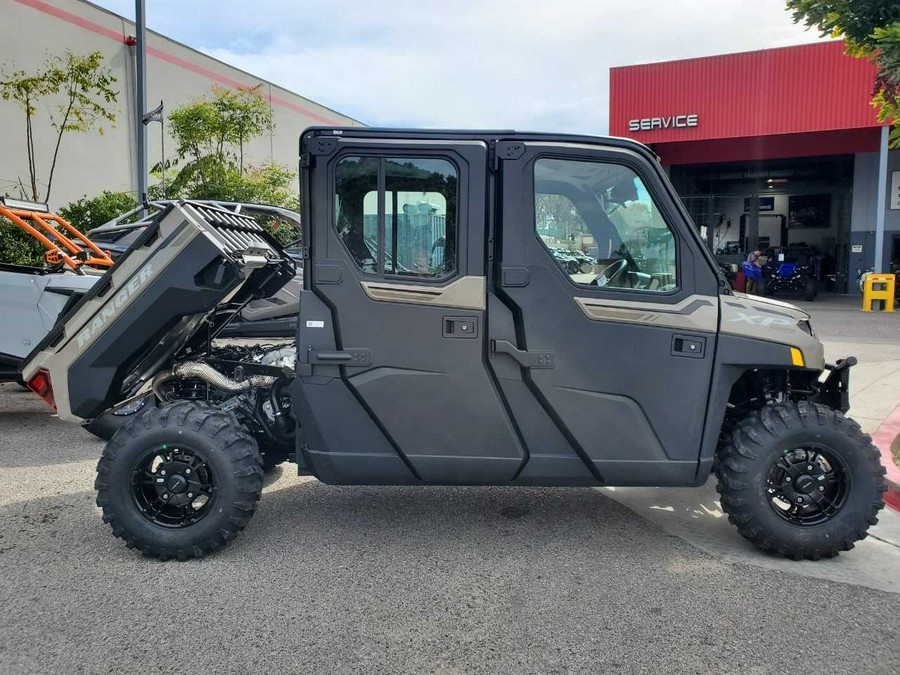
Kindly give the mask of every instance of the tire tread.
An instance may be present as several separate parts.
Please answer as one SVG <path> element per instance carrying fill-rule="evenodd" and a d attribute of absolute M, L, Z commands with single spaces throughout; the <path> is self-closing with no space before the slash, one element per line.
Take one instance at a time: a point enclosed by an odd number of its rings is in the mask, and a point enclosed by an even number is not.
<path fill-rule="evenodd" d="M 224 546 L 246 527 L 257 507 L 261 494 L 263 482 L 262 465 L 256 442 L 234 415 L 204 403 L 180 401 L 166 406 L 154 407 L 138 415 L 114 435 L 107 444 L 98 463 L 95 484 L 97 492 L 96 502 L 103 512 L 102 520 L 110 526 L 115 537 L 123 539 L 128 548 L 137 548 L 148 556 L 164 560 L 174 558 L 181 561 L 199 558 Z M 166 547 L 142 540 L 126 530 L 114 508 L 110 493 L 111 487 L 107 478 L 124 445 L 140 438 L 141 430 L 150 431 L 156 428 L 170 429 L 182 427 L 202 434 L 210 439 L 211 451 L 223 454 L 232 470 L 236 490 L 230 502 L 221 504 L 225 512 L 213 537 L 177 548 Z M 231 432 L 222 435 L 226 429 Z"/>
<path fill-rule="evenodd" d="M 744 418 L 735 427 L 730 437 L 719 450 L 715 466 L 721 507 L 740 534 L 767 553 L 796 560 L 830 558 L 853 548 L 856 541 L 866 538 L 868 528 L 878 522 L 877 513 L 884 505 L 882 495 L 886 488 L 879 452 L 857 422 L 821 404 L 800 401 L 770 404 Z M 849 512 L 839 527 L 832 528 L 835 535 L 829 545 L 798 539 L 789 542 L 767 529 L 758 510 L 758 503 L 748 492 L 755 489 L 752 479 L 760 470 L 760 463 L 779 437 L 780 433 L 817 427 L 829 428 L 848 437 L 860 452 L 872 474 L 877 496 L 863 510 Z"/>

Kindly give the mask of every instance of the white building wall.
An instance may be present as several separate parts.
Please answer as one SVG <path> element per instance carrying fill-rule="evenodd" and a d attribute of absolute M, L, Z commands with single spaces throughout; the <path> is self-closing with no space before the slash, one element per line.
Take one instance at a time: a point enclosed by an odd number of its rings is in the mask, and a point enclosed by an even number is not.
<path fill-rule="evenodd" d="M 2 0 L 0 18 L 4 25 L 4 36 L 0 44 L 0 63 L 5 70 L 37 71 L 49 56 L 62 55 L 67 48 L 81 55 L 100 50 L 118 80 L 119 98 L 116 124 L 102 136 L 95 131 L 84 134 L 67 133 L 63 138 L 50 198 L 50 205 L 54 209 L 84 195 L 93 196 L 103 190 L 136 192 L 137 170 L 134 154 L 135 124 L 134 97 L 134 48 L 125 44 L 125 38 L 135 32 L 131 21 L 80 0 Z M 245 163 L 254 164 L 273 160 L 297 170 L 299 136 L 306 126 L 328 124 L 354 126 L 362 124 L 303 97 L 220 62 L 158 34 L 148 31 L 147 105 L 150 110 L 162 100 L 169 111 L 209 92 L 213 84 L 226 87 L 254 87 L 262 84 L 262 92 L 270 98 L 276 127 L 272 135 L 252 141 L 245 149 Z M 24 112 L 12 102 L 0 100 L 0 135 L 3 150 L 0 154 L 0 193 L 19 197 L 18 182 L 28 185 Z M 55 140 L 46 108 L 40 108 L 34 121 L 38 175 L 42 183 L 46 182 Z M 148 150 L 150 166 L 160 161 L 160 125 L 153 122 L 148 128 Z M 172 156 L 175 143 L 169 137 L 166 142 L 167 155 Z"/>

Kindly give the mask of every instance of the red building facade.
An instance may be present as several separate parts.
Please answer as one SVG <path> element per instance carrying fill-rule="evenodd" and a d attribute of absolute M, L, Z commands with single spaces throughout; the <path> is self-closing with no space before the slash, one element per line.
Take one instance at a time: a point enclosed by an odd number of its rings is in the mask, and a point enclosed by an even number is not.
<path fill-rule="evenodd" d="M 843 42 L 831 41 L 793 47 L 615 68 L 610 71 L 610 135 L 630 137 L 652 147 L 686 199 L 706 204 L 701 224 L 721 229 L 720 219 L 739 219 L 744 233 L 747 213 L 738 213 L 740 197 L 784 196 L 782 236 L 771 235 L 784 247 L 803 238 L 839 257 L 847 275 L 853 267 L 887 267 L 900 252 L 900 204 L 892 210 L 891 173 L 900 170 L 898 153 L 887 153 L 885 130 L 870 102 L 877 70 L 870 62 L 845 55 Z M 788 232 L 792 221 L 786 201 L 816 192 L 831 196 L 829 232 Z M 758 210 L 751 206 L 751 231 L 758 225 Z"/>

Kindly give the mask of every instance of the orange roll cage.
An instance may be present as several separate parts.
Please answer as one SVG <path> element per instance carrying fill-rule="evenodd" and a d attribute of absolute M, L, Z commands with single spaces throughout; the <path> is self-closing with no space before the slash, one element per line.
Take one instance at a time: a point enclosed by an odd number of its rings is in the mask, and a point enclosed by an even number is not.
<path fill-rule="evenodd" d="M 18 226 L 40 242 L 47 250 L 44 260 L 53 265 L 63 262 L 72 269 L 77 271 L 83 264 L 98 268 L 107 268 L 113 265 L 113 261 L 109 255 L 98 247 L 65 219 L 55 214 L 31 211 L 26 209 L 10 208 L 0 203 L 0 215 Z M 62 228 L 64 232 L 50 223 L 55 223 Z"/>

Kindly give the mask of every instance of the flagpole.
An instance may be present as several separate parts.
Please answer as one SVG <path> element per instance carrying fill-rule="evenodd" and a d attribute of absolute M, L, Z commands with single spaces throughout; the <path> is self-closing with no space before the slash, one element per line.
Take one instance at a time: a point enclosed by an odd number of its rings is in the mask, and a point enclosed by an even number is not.
<path fill-rule="evenodd" d="M 142 204 L 146 203 L 149 178 L 147 162 L 147 142 L 146 123 L 141 124 L 146 108 L 146 51 L 145 0 L 135 0 L 136 65 L 135 92 L 136 130 L 137 190 L 138 201 Z"/>
<path fill-rule="evenodd" d="M 142 119 L 142 123 L 145 128 L 151 122 L 156 121 L 160 123 L 161 135 L 161 165 L 162 181 L 163 197 L 167 199 L 167 190 L 165 173 L 166 169 L 165 162 L 165 145 L 164 141 L 165 137 L 164 124 L 164 103 L 161 99 L 159 106 L 153 110 L 143 114 Z"/>

